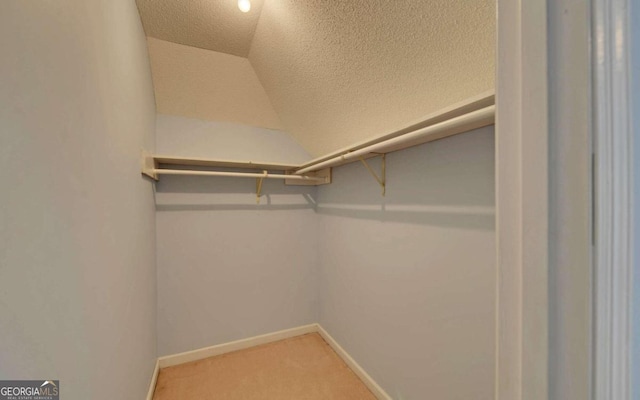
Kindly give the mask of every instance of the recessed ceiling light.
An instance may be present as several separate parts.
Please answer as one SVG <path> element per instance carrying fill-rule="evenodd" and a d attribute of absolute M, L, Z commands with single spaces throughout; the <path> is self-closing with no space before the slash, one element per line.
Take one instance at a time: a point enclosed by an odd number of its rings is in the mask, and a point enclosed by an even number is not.
<path fill-rule="evenodd" d="M 250 11 L 251 7 L 251 3 L 250 0 L 238 0 L 238 7 L 241 11 L 245 13 Z"/>

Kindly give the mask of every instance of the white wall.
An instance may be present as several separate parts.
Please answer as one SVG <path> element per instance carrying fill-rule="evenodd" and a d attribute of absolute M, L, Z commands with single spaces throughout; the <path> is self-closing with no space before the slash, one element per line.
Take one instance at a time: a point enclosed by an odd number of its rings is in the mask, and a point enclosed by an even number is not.
<path fill-rule="evenodd" d="M 317 279 L 316 275 L 317 237 L 314 196 L 316 187 L 285 186 L 281 180 L 264 180 L 260 205 L 256 205 L 255 180 L 241 179 L 164 176 L 157 185 L 158 299 L 158 343 L 160 355 L 171 354 L 271 332 L 317 321 Z M 308 159 L 308 155 L 282 132 L 249 128 L 245 126 L 157 115 L 158 151 L 186 156 L 219 157 L 225 159 L 258 160 L 286 163 L 295 163 Z"/>
<path fill-rule="evenodd" d="M 226 160 L 275 162 L 300 163 L 308 161 L 310 156 L 283 131 L 227 122 L 212 121 L 168 115 L 158 114 L 157 119 L 157 153 L 176 156 L 219 159 Z M 277 158 L 272 161 L 269 157 Z"/>
<path fill-rule="evenodd" d="M 158 331 L 159 354 L 166 355 L 319 321 L 395 399 L 419 399 L 427 393 L 440 399 L 492 399 L 494 391 L 495 277 L 495 236 L 493 127 L 486 128 L 387 155 L 387 197 L 381 197 L 379 186 L 359 163 L 334 169 L 334 183 L 316 188 L 286 187 L 279 181 L 266 181 L 260 206 L 255 204 L 254 180 L 192 177 L 163 177 L 157 185 Z M 237 126 L 237 141 L 233 144 L 234 126 L 158 115 L 158 148 L 168 152 L 179 147 L 175 137 L 187 133 L 194 151 L 223 139 L 228 142 L 228 150 L 241 159 L 267 159 L 277 162 L 295 162 L 304 154 L 274 151 L 266 154 L 263 148 L 243 146 L 245 140 L 265 140 L 251 135 L 270 135 L 269 131 L 249 131 Z"/>
<path fill-rule="evenodd" d="M 357 163 L 334 169 L 333 184 L 318 188 L 320 307 L 320 323 L 394 399 L 422 399 L 426 396 L 439 400 L 456 399 L 494 399 L 495 315 L 496 265 L 495 252 L 494 167 L 494 143 L 493 126 L 387 155 L 387 195 L 382 198 L 378 185 L 363 166 Z"/>
<path fill-rule="evenodd" d="M 3 54 L 0 64 L 0 299 L 0 378 L 5 379 L 60 379 L 62 399 L 141 399 L 146 393 L 156 354 L 156 302 L 153 192 L 151 183 L 139 175 L 140 148 L 153 149 L 155 108 L 145 39 L 134 1 L 119 0 L 62 0 L 54 1 L 0 1 L 0 44 Z"/>

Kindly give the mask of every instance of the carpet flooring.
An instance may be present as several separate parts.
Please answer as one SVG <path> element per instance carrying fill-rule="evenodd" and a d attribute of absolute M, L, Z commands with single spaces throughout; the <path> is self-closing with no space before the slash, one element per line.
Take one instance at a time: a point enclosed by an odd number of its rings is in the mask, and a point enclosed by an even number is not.
<path fill-rule="evenodd" d="M 313 333 L 171 367 L 160 369 L 153 400 L 375 400 L 374 396 L 346 364 L 317 333 Z"/>

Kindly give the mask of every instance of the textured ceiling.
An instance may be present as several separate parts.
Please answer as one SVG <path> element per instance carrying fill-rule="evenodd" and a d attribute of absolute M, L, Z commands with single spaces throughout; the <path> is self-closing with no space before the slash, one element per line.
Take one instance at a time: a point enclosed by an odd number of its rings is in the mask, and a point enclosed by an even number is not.
<path fill-rule="evenodd" d="M 237 0 L 137 0 L 147 35 L 176 43 L 247 57 L 267 95 L 265 111 L 272 106 L 278 116 L 272 118 L 313 156 L 319 156 L 357 142 L 399 129 L 435 111 L 494 88 L 495 28 L 495 0 L 252 0 L 252 11 L 247 14 L 238 11 Z M 219 83 L 241 82 L 248 73 L 243 69 L 234 78 L 234 69 L 210 64 L 223 60 L 218 56 L 188 52 L 191 58 L 180 61 L 174 57 L 168 57 L 176 67 L 173 76 L 199 73 L 200 77 L 183 77 L 163 86 L 176 89 L 156 96 L 174 108 L 173 114 L 212 119 L 254 121 L 251 109 L 234 108 L 231 116 L 224 115 L 230 108 L 224 103 L 233 92 L 218 90 L 201 79 L 210 78 Z M 153 75 L 157 86 L 167 80 L 156 72 L 160 70 L 157 64 Z M 202 92 L 211 96 L 225 94 L 221 99 L 191 95 Z M 215 77 L 221 67 L 229 78 Z M 175 86 L 182 81 L 195 83 L 189 87 Z M 195 97 L 208 105 L 191 105 Z M 259 126 L 275 127 L 273 123 L 265 125 L 261 119 Z M 204 109 L 200 113 L 192 112 L 193 107 Z M 213 106 L 221 102 L 224 107 Z M 193 57 L 203 57 L 202 62 Z"/>
<path fill-rule="evenodd" d="M 367 138 L 374 137 L 399 128 L 425 115 L 494 87 L 495 27 L 495 0 L 363 0 L 341 1 L 317 0 L 266 0 L 254 37 L 249 58 L 286 130 L 312 155 L 318 156 Z"/>
<path fill-rule="evenodd" d="M 248 13 L 243 13 L 238 9 L 237 0 L 136 0 L 147 37 L 148 36 L 176 43 L 240 56 L 247 57 L 264 0 L 251 0 L 252 7 Z"/>

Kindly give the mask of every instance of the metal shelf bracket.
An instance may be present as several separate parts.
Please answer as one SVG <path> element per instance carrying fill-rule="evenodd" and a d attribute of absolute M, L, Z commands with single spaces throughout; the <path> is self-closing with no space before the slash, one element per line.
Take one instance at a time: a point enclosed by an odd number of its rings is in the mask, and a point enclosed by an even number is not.
<path fill-rule="evenodd" d="M 379 184 L 382 189 L 382 196 L 385 196 L 386 192 L 386 154 L 378 154 L 381 158 L 381 176 L 378 176 L 375 172 L 363 157 L 359 157 L 360 160 L 367 169 Z"/>
<path fill-rule="evenodd" d="M 256 178 L 256 204 L 260 204 L 260 199 L 263 181 L 264 179 L 264 177 L 259 177 L 261 178 Z M 268 171 L 264 169 L 263 173 L 266 177 L 268 175 Z"/>

